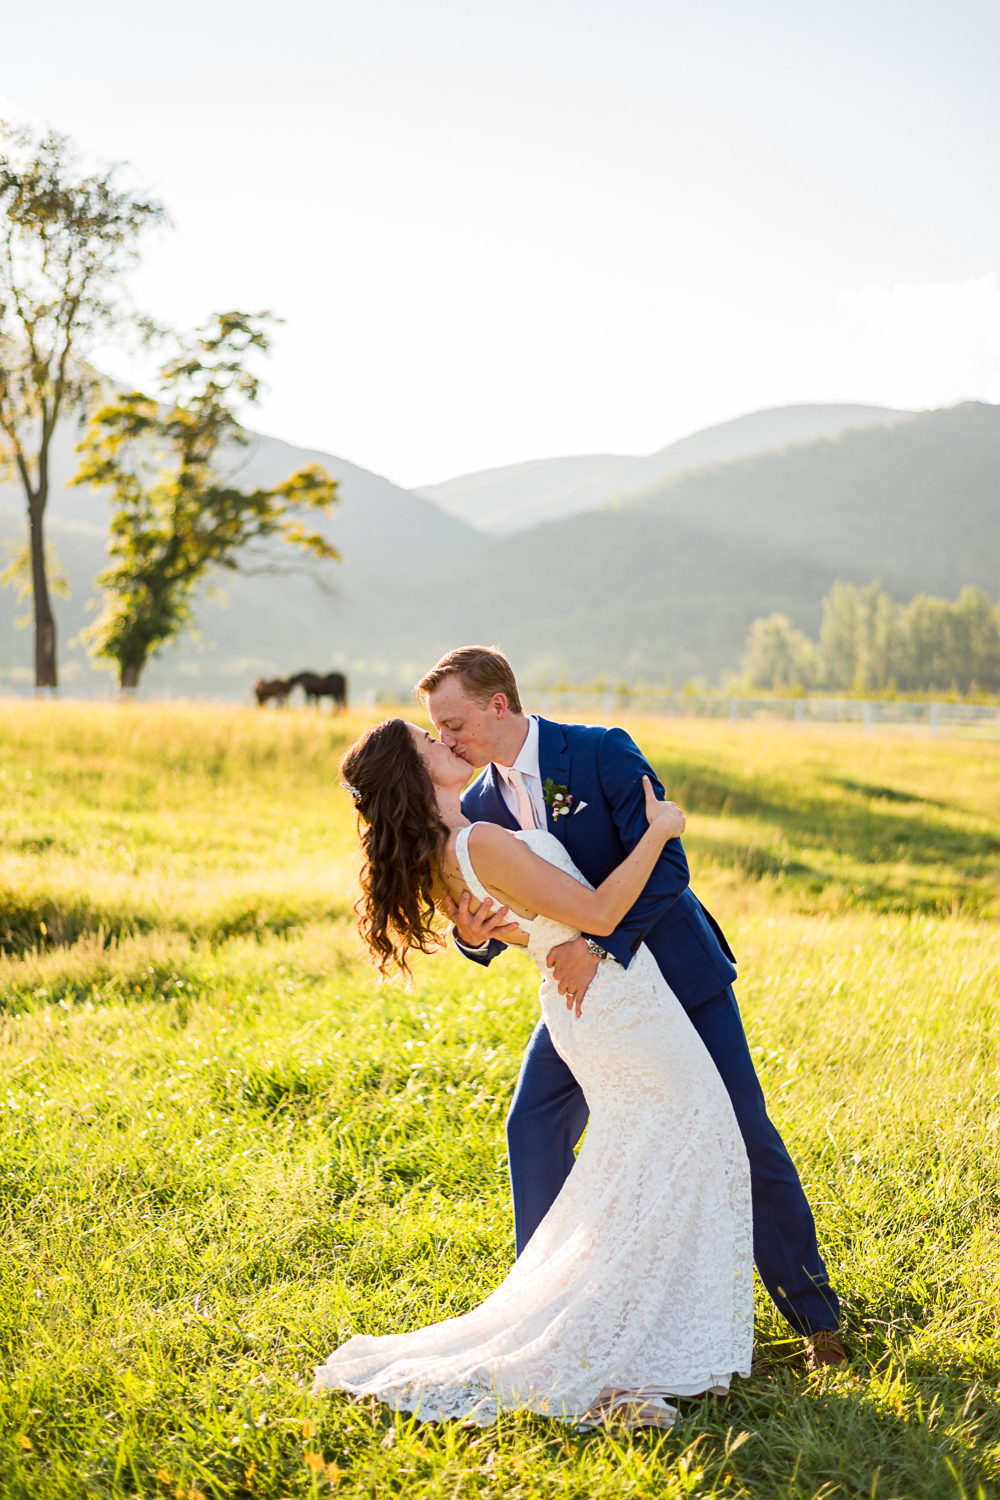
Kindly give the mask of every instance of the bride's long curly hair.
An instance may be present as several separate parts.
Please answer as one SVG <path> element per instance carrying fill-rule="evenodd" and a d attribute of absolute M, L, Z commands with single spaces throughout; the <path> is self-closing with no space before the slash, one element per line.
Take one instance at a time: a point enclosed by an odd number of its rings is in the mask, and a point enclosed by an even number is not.
<path fill-rule="evenodd" d="M 355 906 L 360 931 L 383 978 L 395 969 L 408 979 L 412 976 L 407 958 L 413 951 L 429 953 L 444 945 L 444 939 L 435 926 L 434 884 L 439 874 L 439 858 L 449 833 L 439 814 L 433 783 L 404 719 L 394 718 L 372 727 L 347 750 L 340 763 L 341 778 L 355 798 L 364 861 L 360 879 L 362 894 Z"/>

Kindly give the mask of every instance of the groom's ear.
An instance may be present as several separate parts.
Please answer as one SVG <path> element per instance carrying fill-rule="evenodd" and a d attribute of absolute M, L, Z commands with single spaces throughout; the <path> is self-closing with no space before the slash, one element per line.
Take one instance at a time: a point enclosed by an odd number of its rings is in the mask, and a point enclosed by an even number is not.
<path fill-rule="evenodd" d="M 501 720 L 506 717 L 509 710 L 509 705 L 507 697 L 505 694 L 498 692 L 493 695 L 490 701 L 490 707 L 495 713 L 497 718 Z"/>

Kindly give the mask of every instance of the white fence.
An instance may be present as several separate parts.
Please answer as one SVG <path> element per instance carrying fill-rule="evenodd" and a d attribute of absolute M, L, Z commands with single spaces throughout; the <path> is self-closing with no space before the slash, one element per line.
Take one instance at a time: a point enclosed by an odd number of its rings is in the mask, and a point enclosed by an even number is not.
<path fill-rule="evenodd" d="M 635 713 L 668 718 L 692 717 L 726 720 L 732 724 L 773 722 L 800 725 L 858 725 L 867 733 L 883 730 L 917 731 L 932 736 L 972 735 L 977 738 L 1000 738 L 1000 706 L 920 701 L 813 697 L 791 698 L 765 698 L 713 695 L 552 691 L 525 692 L 526 709 L 568 722 L 575 714 L 604 718 L 618 714 Z"/>

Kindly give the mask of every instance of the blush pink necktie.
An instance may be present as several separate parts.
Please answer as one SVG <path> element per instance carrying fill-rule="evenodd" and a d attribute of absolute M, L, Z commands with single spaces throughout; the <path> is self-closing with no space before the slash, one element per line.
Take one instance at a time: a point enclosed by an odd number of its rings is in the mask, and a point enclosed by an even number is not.
<path fill-rule="evenodd" d="M 519 803 L 519 815 L 521 827 L 524 831 L 538 827 L 533 803 L 525 783 L 522 773 L 511 767 L 507 772 L 507 777 L 517 792 Z"/>

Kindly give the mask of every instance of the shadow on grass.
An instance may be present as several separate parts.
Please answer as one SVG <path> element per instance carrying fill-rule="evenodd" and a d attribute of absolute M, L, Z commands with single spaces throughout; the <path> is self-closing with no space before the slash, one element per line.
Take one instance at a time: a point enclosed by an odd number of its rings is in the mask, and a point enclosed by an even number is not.
<path fill-rule="evenodd" d="M 762 1368 L 721 1403 L 710 1397 L 682 1404 L 682 1414 L 668 1442 L 681 1450 L 701 1436 L 706 1471 L 714 1451 L 719 1479 L 727 1474 L 753 1496 L 783 1496 L 817 1500 L 819 1496 L 910 1497 L 932 1500 L 981 1495 L 997 1476 L 991 1454 L 1000 1438 L 1000 1402 L 994 1389 L 962 1376 L 914 1379 L 903 1364 L 887 1364 L 876 1371 L 855 1367 L 845 1372 L 810 1377 L 787 1367 Z M 749 1433 L 749 1439 L 726 1460 L 723 1455 L 734 1431 Z"/>
<path fill-rule="evenodd" d="M 530 1413 L 504 1414 L 495 1426 L 480 1430 L 427 1422 L 372 1404 L 368 1414 L 374 1428 L 365 1452 L 341 1459 L 341 1488 L 351 1494 L 447 1493 L 430 1486 L 448 1477 L 456 1493 L 516 1494 L 527 1498 L 572 1495 L 672 1497 L 742 1495 L 764 1500 L 823 1500 L 856 1496 L 879 1500 L 960 1500 L 993 1493 L 994 1465 L 988 1455 L 1000 1435 L 1000 1403 L 995 1392 L 980 1384 L 945 1378 L 926 1382 L 916 1394 L 904 1368 L 875 1373 L 859 1370 L 812 1378 L 784 1364 L 737 1383 L 727 1398 L 708 1396 L 681 1402 L 679 1416 L 672 1430 L 629 1433 L 619 1426 L 583 1433 Z M 317 1444 L 332 1449 L 352 1410 L 344 1397 L 326 1396 L 319 1407 Z"/>
<path fill-rule="evenodd" d="M 762 777 L 742 777 L 687 760 L 659 761 L 656 767 L 669 795 L 690 813 L 746 819 L 761 825 L 760 835 L 747 841 L 705 839 L 688 841 L 704 855 L 752 880 L 771 877 L 804 896 L 821 894 L 831 883 L 843 886 L 844 904 L 896 911 L 932 911 L 955 908 L 976 914 L 995 903 L 1000 837 L 995 833 L 961 825 L 962 810 L 901 790 L 841 779 L 821 781 L 813 786 L 838 789 L 831 795 Z"/>
<path fill-rule="evenodd" d="M 58 897 L 45 893 L 29 893 L 9 887 L 0 891 L 0 955 L 18 956 L 71 945 L 85 938 L 98 939 L 105 947 L 133 936 L 174 931 L 214 948 L 236 937 L 254 936 L 262 940 L 284 934 L 317 921 L 342 919 L 347 911 L 342 903 L 319 899 L 302 903 L 265 896 L 239 896 L 219 904 L 215 909 L 169 919 L 160 911 L 96 902 L 83 890 Z"/>
<path fill-rule="evenodd" d="M 849 792 L 854 793 L 871 800 L 882 800 L 894 803 L 908 804 L 917 803 L 938 808 L 948 809 L 949 804 L 914 793 L 880 785 L 859 782 L 846 778 L 830 778 L 828 784 L 838 786 Z"/>

